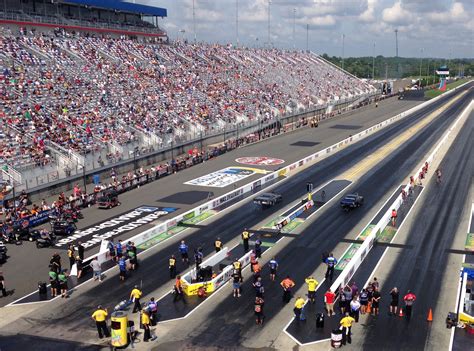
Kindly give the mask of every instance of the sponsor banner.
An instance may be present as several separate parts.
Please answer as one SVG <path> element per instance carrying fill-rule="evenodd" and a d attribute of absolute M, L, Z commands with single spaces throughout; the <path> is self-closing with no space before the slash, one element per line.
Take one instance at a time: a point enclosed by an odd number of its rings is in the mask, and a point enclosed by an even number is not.
<path fill-rule="evenodd" d="M 212 208 L 214 208 L 218 207 L 224 203 L 230 200 L 243 194 L 244 193 L 244 189 L 242 188 L 235 191 L 225 195 L 215 200 L 212 204 Z"/>
<path fill-rule="evenodd" d="M 92 247 L 100 244 L 102 240 L 108 240 L 120 234 L 128 232 L 154 221 L 164 216 L 177 210 L 177 208 L 170 207 L 162 208 L 164 207 L 142 206 L 140 207 L 118 216 L 95 225 L 77 231 L 72 235 L 58 240 L 55 246 L 58 247 L 63 247 L 78 240 L 81 240 L 84 247 Z"/>
<path fill-rule="evenodd" d="M 262 156 L 263 157 L 245 157 L 237 158 L 235 161 L 238 163 L 249 165 L 270 166 L 283 164 L 285 161 L 282 159 L 275 158 Z"/>
<path fill-rule="evenodd" d="M 233 167 L 230 167 L 205 175 L 190 181 L 184 183 L 184 184 L 191 185 L 211 187 L 217 187 L 221 188 L 226 187 L 250 176 L 256 173 L 254 169 L 239 167 L 241 168 Z"/>

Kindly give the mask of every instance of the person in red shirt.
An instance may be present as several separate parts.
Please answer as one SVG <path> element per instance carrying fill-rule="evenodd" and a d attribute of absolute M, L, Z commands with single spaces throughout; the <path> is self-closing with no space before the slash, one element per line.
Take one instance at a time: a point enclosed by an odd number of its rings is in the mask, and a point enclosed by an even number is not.
<path fill-rule="evenodd" d="M 405 313 L 407 318 L 410 318 L 412 313 L 412 308 L 414 303 L 416 299 L 416 295 L 414 294 L 409 290 L 408 290 L 406 295 L 404 296 L 405 308 Z"/>
<path fill-rule="evenodd" d="M 335 294 L 329 289 L 328 289 L 324 296 L 324 303 L 325 301 L 326 309 L 329 317 L 330 316 L 335 315 L 334 308 Z"/>
<path fill-rule="evenodd" d="M 395 227 L 396 225 L 397 212 L 396 209 L 392 209 L 391 218 L 392 226 Z"/>

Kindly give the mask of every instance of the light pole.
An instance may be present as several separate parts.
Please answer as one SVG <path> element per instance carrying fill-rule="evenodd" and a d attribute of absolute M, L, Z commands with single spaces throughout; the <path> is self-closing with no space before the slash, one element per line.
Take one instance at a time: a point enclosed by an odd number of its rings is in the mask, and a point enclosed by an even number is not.
<path fill-rule="evenodd" d="M 306 51 L 309 52 L 309 24 L 306 24 Z"/>
<path fill-rule="evenodd" d="M 293 49 L 295 50 L 295 33 L 296 17 L 296 8 L 293 8 Z"/>
<path fill-rule="evenodd" d="M 421 48 L 420 51 L 420 61 L 419 78 L 419 86 L 420 84 L 419 88 L 421 88 L 422 85 L 421 80 L 422 64 L 422 58 L 423 52 L 423 48 Z"/>
<path fill-rule="evenodd" d="M 195 0 L 193 0 L 192 5 L 193 24 L 194 38 L 194 43 L 198 42 L 197 41 L 196 28 L 195 9 Z"/>
<path fill-rule="evenodd" d="M 239 5 L 238 0 L 236 0 L 236 41 L 237 45 L 236 45 L 238 48 L 239 44 L 239 35 L 238 18 L 238 13 Z"/>
<path fill-rule="evenodd" d="M 375 50 L 376 44 L 374 41 L 373 46 L 373 54 L 372 71 L 372 80 L 376 79 L 375 78 Z"/>
<path fill-rule="evenodd" d="M 270 9 L 271 7 L 271 0 L 268 0 L 268 46 L 271 47 L 271 29 L 270 25 L 271 21 L 271 13 Z"/>
<path fill-rule="evenodd" d="M 345 35 L 343 32 L 342 37 L 342 68 L 344 71 L 344 52 L 345 46 L 344 48 L 345 44 Z"/>

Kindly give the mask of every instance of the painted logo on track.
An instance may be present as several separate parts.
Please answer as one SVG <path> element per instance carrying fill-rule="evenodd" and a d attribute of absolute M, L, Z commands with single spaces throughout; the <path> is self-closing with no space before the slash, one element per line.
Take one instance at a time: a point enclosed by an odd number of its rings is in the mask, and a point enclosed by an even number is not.
<path fill-rule="evenodd" d="M 268 166 L 277 165 L 281 164 L 285 162 L 283 159 L 268 157 L 262 156 L 264 157 L 245 157 L 237 158 L 235 161 L 242 164 L 253 165 Z"/>

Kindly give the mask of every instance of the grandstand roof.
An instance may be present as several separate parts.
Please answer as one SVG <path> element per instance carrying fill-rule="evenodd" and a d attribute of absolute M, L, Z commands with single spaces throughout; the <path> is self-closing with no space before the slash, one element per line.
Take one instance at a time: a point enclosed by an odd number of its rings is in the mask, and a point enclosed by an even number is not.
<path fill-rule="evenodd" d="M 146 5 L 138 4 L 127 2 L 120 0 L 66 0 L 60 2 L 88 6 L 105 9 L 111 10 L 115 10 L 129 13 L 146 15 L 150 16 L 167 17 L 167 10 L 163 8 L 155 7 Z"/>

